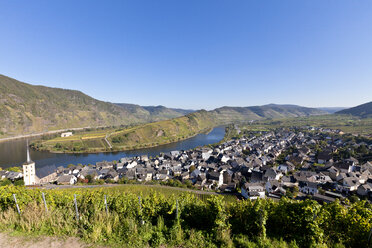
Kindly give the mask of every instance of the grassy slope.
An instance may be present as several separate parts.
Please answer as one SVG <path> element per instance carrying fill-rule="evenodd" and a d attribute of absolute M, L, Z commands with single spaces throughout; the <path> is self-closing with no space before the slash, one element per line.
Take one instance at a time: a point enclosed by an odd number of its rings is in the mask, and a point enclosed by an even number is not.
<path fill-rule="evenodd" d="M 110 139 L 114 145 L 120 148 L 124 148 L 132 147 L 136 148 L 140 146 L 144 147 L 148 146 L 152 146 L 174 142 L 183 139 L 191 137 L 201 132 L 209 129 L 215 125 L 213 117 L 207 111 L 200 111 L 181 117 L 163 121 L 147 124 L 116 132 L 111 135 Z M 115 136 L 117 141 L 115 143 Z"/>
<path fill-rule="evenodd" d="M 107 134 L 109 142 L 113 145 L 113 150 L 128 150 L 155 146 L 174 142 L 191 137 L 197 134 L 210 129 L 217 124 L 212 114 L 206 111 L 198 111 L 184 116 L 168 120 L 145 124 L 123 129 L 110 129 L 81 133 L 70 137 L 64 138 L 59 137 L 51 140 L 36 143 L 36 147 L 41 150 L 47 150 L 57 152 L 88 152 L 111 151 L 104 140 Z M 55 144 L 61 144 L 61 148 L 57 145 Z"/>
<path fill-rule="evenodd" d="M 141 121 L 137 118 L 132 116 L 128 111 L 113 104 L 96 100 L 78 91 L 69 90 L 39 86 L 29 85 L 8 77 L 0 75 L 0 136 L 11 136 L 36 132 L 40 132 L 76 127 L 118 125 L 122 124 L 135 123 Z"/>
<path fill-rule="evenodd" d="M 351 108 L 342 110 L 337 112 L 337 114 L 341 114 L 357 116 L 365 118 L 371 118 L 372 116 L 372 102 L 370 102 Z"/>
<path fill-rule="evenodd" d="M 164 120 L 182 116 L 191 111 L 179 109 L 172 109 L 161 106 L 151 107 L 142 107 L 138 105 L 130 104 L 114 104 L 97 100 L 78 91 L 40 86 L 30 85 L 2 75 L 0 75 L 0 137 L 9 137 L 24 134 L 36 133 L 69 128 L 80 127 L 115 126 L 137 123 L 143 123 Z"/>

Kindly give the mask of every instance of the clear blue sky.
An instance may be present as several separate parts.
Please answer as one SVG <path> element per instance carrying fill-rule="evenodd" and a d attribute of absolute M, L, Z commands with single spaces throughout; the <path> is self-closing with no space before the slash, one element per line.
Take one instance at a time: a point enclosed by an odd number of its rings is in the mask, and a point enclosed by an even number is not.
<path fill-rule="evenodd" d="M 201 108 L 210 109 L 222 106 L 246 106 L 273 103 L 283 104 L 287 103 L 313 107 L 328 106 L 353 106 L 372 100 L 372 1 L 358 1 L 324 0 L 300 1 L 196 0 L 161 0 L 103 1 L 0 0 L 0 73 L 28 83 L 79 90 L 98 99 L 107 101 L 197 109 Z"/>

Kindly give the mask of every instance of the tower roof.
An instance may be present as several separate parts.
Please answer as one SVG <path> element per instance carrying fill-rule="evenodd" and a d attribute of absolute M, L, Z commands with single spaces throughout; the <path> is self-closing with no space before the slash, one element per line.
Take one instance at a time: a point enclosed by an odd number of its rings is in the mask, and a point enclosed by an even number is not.
<path fill-rule="evenodd" d="M 27 159 L 25 163 L 26 164 L 34 163 L 33 162 L 31 159 L 29 148 L 29 144 L 27 139 Z"/>

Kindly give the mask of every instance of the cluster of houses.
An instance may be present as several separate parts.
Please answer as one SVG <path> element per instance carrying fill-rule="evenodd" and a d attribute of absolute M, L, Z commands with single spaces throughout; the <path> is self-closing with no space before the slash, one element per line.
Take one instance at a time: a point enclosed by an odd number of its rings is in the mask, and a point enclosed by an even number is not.
<path fill-rule="evenodd" d="M 226 192 L 234 192 L 240 188 L 243 198 L 254 199 L 268 197 L 280 198 L 296 188 L 300 195 L 311 195 L 316 200 L 330 202 L 352 193 L 367 197 L 372 196 L 372 166 L 370 162 L 360 163 L 355 157 L 336 161 L 334 155 L 338 148 L 348 145 L 341 135 L 337 138 L 326 136 L 330 133 L 320 130 L 304 131 L 279 129 L 276 131 L 253 133 L 249 136 L 229 141 L 211 148 L 203 148 L 184 151 L 174 151 L 167 153 L 163 153 L 153 158 L 146 155 L 121 159 L 117 162 L 99 162 L 94 165 L 78 165 L 67 168 L 63 167 L 45 167 L 35 172 L 34 164 L 29 158 L 24 167 L 24 175 L 34 170 L 34 180 L 29 180 L 33 175 L 27 174 L 29 182 L 24 181 L 26 185 L 54 183 L 61 184 L 71 184 L 89 179 L 96 180 L 101 179 L 112 182 L 116 182 L 123 178 L 142 182 L 155 180 L 164 181 L 175 179 L 192 184 L 197 188 L 207 190 L 218 190 Z M 15 173 L 2 171 L 0 177 L 7 177 L 12 180 L 22 177 L 22 173 L 15 175 Z M 353 146 L 367 145 L 368 149 L 372 149 L 370 144 L 353 144 Z M 320 142 L 323 146 L 321 151 L 315 149 Z"/>
<path fill-rule="evenodd" d="M 346 159 L 336 159 L 335 153 L 341 148 L 346 146 L 356 148 L 363 145 L 370 151 L 372 146 L 363 142 L 359 143 L 354 143 L 351 141 L 344 141 L 341 135 L 332 135 L 328 136 L 330 133 L 339 134 L 337 130 L 323 130 L 320 128 L 310 129 L 317 132 L 294 132 L 283 136 L 283 132 L 269 133 L 261 137 L 258 145 L 251 142 L 248 148 L 250 152 L 246 159 L 250 165 L 245 165 L 241 171 L 247 181 L 243 184 L 241 192 L 244 197 L 252 199 L 261 198 L 268 196 L 278 198 L 287 194 L 288 190 L 292 192 L 295 187 L 302 196 L 311 195 L 313 199 L 324 202 L 331 202 L 338 198 L 343 198 L 351 194 L 355 194 L 361 197 L 372 198 L 372 163 L 368 161 L 361 164 L 356 158 L 351 157 Z M 284 147 L 291 147 L 290 150 L 284 151 L 285 159 L 279 164 L 272 164 L 273 158 L 277 158 L 278 151 L 282 152 Z M 322 142 L 322 148 L 320 151 L 315 149 L 320 144 Z"/>

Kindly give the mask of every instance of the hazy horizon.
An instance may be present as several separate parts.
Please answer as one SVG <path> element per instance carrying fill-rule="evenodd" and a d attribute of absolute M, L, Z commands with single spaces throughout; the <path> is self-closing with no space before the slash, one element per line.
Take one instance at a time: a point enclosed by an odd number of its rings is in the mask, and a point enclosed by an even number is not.
<path fill-rule="evenodd" d="M 195 109 L 212 109 L 224 106 L 253 106 L 269 104 L 291 104 L 309 107 L 351 107 L 371 101 L 372 83 L 372 33 L 368 31 L 372 25 L 372 2 L 328 1 L 273 1 L 259 2 L 237 1 L 117 1 L 104 2 L 98 1 L 66 1 L 60 2 L 15 0 L 0 2 L 0 30 L 2 34 L 0 41 L 0 73 L 26 83 L 77 90 L 102 101 L 136 104 L 143 106 L 154 106 L 161 105 L 172 108 Z"/>

